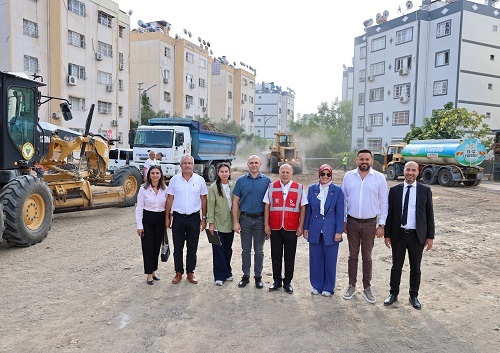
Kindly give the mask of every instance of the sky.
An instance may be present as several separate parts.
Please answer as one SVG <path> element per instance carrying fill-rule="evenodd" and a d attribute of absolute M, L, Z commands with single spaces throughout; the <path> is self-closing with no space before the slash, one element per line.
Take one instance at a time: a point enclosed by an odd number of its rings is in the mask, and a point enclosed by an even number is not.
<path fill-rule="evenodd" d="M 227 1 L 187 0 L 168 1 L 164 0 L 114 0 L 124 12 L 132 9 L 131 29 L 137 28 L 138 19 L 146 23 L 163 19 L 172 25 L 170 33 L 173 38 L 177 33 L 184 38 L 189 39 L 183 32 L 184 28 L 192 33 L 191 41 L 197 44 L 199 37 L 210 42 L 214 57 L 221 57 L 225 55 L 229 62 L 245 63 L 257 70 L 256 82 L 273 82 L 284 89 L 291 88 L 295 93 L 295 113 L 306 114 L 317 112 L 318 105 L 322 102 L 333 102 L 337 96 L 341 101 L 343 65 L 351 66 L 354 53 L 354 38 L 364 34 L 363 22 L 371 18 L 375 22 L 376 13 L 389 12 L 388 21 L 403 15 L 398 11 L 399 7 L 406 13 L 406 0 L 349 0 L 343 1 L 313 0 L 303 1 L 251 0 L 243 1 L 239 0 Z M 422 4 L 422 0 L 414 0 L 412 12 Z"/>

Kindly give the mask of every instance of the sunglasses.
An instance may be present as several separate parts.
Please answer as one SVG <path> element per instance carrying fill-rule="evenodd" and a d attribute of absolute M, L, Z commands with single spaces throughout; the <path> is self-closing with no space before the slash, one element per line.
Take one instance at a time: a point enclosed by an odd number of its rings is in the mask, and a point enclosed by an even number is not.
<path fill-rule="evenodd" d="M 321 171 L 320 176 L 324 177 L 323 176 L 331 177 L 332 175 L 333 174 L 322 172 Z"/>

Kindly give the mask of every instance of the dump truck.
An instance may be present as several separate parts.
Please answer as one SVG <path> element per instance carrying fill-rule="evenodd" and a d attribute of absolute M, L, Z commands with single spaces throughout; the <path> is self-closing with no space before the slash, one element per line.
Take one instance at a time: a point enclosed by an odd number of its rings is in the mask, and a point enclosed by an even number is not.
<path fill-rule="evenodd" d="M 273 173 L 279 173 L 279 168 L 281 165 L 286 163 L 292 166 L 294 174 L 301 174 L 303 170 L 303 160 L 299 156 L 298 143 L 295 142 L 293 133 L 289 132 L 275 132 L 275 139 L 269 148 L 269 152 L 267 154 L 267 162 L 268 170 Z"/>
<path fill-rule="evenodd" d="M 60 105 L 63 117 L 66 121 L 73 118 L 66 99 L 41 95 L 39 89 L 44 83 L 28 77 L 24 73 L 19 74 L 0 72 L 0 240 L 4 239 L 16 246 L 28 246 L 42 241 L 47 235 L 52 224 L 54 211 L 78 210 L 106 206 L 132 206 L 136 201 L 141 179 L 140 173 L 134 168 L 127 167 L 116 171 L 113 176 L 106 172 L 109 152 L 109 147 L 106 138 L 89 133 L 94 106 L 91 106 L 83 134 L 51 124 L 39 122 L 38 113 L 39 106 L 53 99 L 63 101 Z M 76 151 L 80 152 L 80 164 L 76 165 L 67 162 L 67 157 Z"/>
<path fill-rule="evenodd" d="M 152 118 L 148 120 L 149 125 L 142 125 L 137 128 L 133 144 L 133 162 L 128 163 L 142 170 L 143 166 L 148 157 L 148 150 L 153 150 L 157 153 L 161 152 L 163 156 L 160 165 L 165 177 L 169 178 L 181 172 L 180 159 L 185 154 L 190 154 L 194 159 L 194 172 L 204 177 L 207 182 L 213 182 L 216 178 L 216 169 L 218 164 L 224 162 L 231 164 L 235 157 L 237 140 L 235 135 L 203 130 L 201 123 L 195 120 L 183 118 Z"/>
<path fill-rule="evenodd" d="M 476 139 L 444 139 L 442 140 L 412 140 L 409 144 L 401 143 L 389 146 L 385 152 L 379 153 L 375 153 L 374 157 L 383 167 L 383 171 L 386 172 L 388 180 L 396 180 L 398 177 L 403 176 L 404 166 L 406 162 L 413 161 L 419 165 L 419 178 L 426 184 L 439 184 L 443 186 L 451 187 L 462 183 L 466 186 L 474 186 L 479 184 L 483 178 L 483 168 L 479 167 L 486 156 L 486 148 Z"/>

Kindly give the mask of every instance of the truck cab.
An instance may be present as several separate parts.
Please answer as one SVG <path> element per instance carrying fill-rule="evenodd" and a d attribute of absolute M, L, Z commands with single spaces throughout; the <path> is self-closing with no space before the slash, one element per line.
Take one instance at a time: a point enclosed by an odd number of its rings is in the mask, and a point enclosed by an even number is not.
<path fill-rule="evenodd" d="M 404 165 L 404 160 L 402 155 L 402 151 L 406 145 L 406 143 L 397 143 L 399 144 L 389 145 L 385 151 L 382 146 L 379 151 L 374 152 L 374 159 L 380 163 L 382 167 L 383 172 L 386 172 L 389 180 L 396 180 L 400 176 L 404 176 L 402 164 Z"/>

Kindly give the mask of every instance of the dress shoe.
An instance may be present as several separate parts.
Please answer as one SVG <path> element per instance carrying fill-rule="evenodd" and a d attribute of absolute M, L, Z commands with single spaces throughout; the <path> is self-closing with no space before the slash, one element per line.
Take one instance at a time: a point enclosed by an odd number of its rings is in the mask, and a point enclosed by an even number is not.
<path fill-rule="evenodd" d="M 180 272 L 176 272 L 176 274 L 174 278 L 172 279 L 172 283 L 174 284 L 178 284 L 182 279 L 182 273 Z"/>
<path fill-rule="evenodd" d="M 390 294 L 384 301 L 384 305 L 387 306 L 391 305 L 398 300 L 397 295 Z"/>
<path fill-rule="evenodd" d="M 291 294 L 293 294 L 293 289 L 290 283 L 284 283 L 283 287 L 286 292 L 286 293 Z"/>
<path fill-rule="evenodd" d="M 262 287 L 264 286 L 262 281 L 262 277 L 255 277 L 255 284 L 256 288 L 260 289 L 264 288 Z"/>
<path fill-rule="evenodd" d="M 282 284 L 279 282 L 274 282 L 269 288 L 270 293 L 271 291 L 275 291 L 282 287 Z"/>
<path fill-rule="evenodd" d="M 198 282 L 193 272 L 189 273 L 187 273 L 187 278 L 189 282 L 193 284 L 197 284 Z"/>
<path fill-rule="evenodd" d="M 153 275 L 152 279 L 153 277 L 153 280 L 159 281 L 160 279 L 161 278 L 157 275 Z"/>
<path fill-rule="evenodd" d="M 421 304 L 418 299 L 417 297 L 409 297 L 409 301 L 413 307 L 414 308 L 418 310 L 422 309 L 421 308 Z"/>
<path fill-rule="evenodd" d="M 246 286 L 249 282 L 249 278 L 245 276 L 244 276 L 240 279 L 242 280 L 238 283 L 238 287 L 242 288 Z"/>
<path fill-rule="evenodd" d="M 153 285 L 154 283 L 154 281 L 152 280 L 147 280 L 147 284 L 149 285 Z"/>

